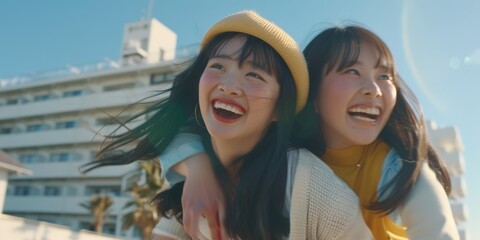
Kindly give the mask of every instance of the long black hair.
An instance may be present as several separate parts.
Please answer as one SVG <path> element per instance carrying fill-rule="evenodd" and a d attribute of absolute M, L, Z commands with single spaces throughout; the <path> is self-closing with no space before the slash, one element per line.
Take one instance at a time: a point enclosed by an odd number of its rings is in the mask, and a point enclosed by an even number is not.
<path fill-rule="evenodd" d="M 226 205 L 226 218 L 224 224 L 226 230 L 230 237 L 244 239 L 278 239 L 289 234 L 289 217 L 282 214 L 284 209 L 287 172 L 287 150 L 289 146 L 289 139 L 294 125 L 296 90 L 293 77 L 286 64 L 277 52 L 269 45 L 256 37 L 245 35 L 247 39 L 239 53 L 239 65 L 243 64 L 249 56 L 253 56 L 254 64 L 277 76 L 280 87 L 280 91 L 276 104 L 276 121 L 272 123 L 264 136 L 252 151 L 236 160 L 239 167 L 235 183 L 231 179 L 226 170 L 216 156 L 212 148 L 209 134 L 192 119 L 194 115 L 195 107 L 198 102 L 198 82 L 209 59 L 215 56 L 231 39 L 240 33 L 221 33 L 207 44 L 189 67 L 175 78 L 172 88 L 162 93 L 170 93 L 169 97 L 156 103 L 138 115 L 153 114 L 146 122 L 126 133 L 108 136 L 114 141 L 101 150 L 100 154 L 105 154 L 125 145 L 138 141 L 135 148 L 121 154 L 109 155 L 91 163 L 88 170 L 101 166 L 125 164 L 143 159 L 148 160 L 156 158 L 168 145 L 181 128 L 201 135 L 206 149 L 211 159 L 215 174 L 224 193 Z M 175 185 L 170 189 L 159 194 L 152 200 L 160 214 L 167 217 L 176 217 L 180 222 L 182 217 L 181 198 L 183 187 L 183 182 Z M 197 113 L 198 122 L 204 122 Z"/>
<path fill-rule="evenodd" d="M 318 35 L 308 44 L 303 53 L 307 61 L 310 81 L 309 97 L 306 106 L 303 111 L 299 113 L 299 124 L 307 130 L 299 131 L 299 135 L 295 139 L 300 145 L 304 146 L 320 157 L 325 153 L 326 144 L 322 131 L 320 118 L 315 111 L 314 104 L 319 92 L 324 76 L 331 71 L 340 71 L 353 65 L 360 56 L 360 44 L 369 44 L 380 54 L 377 64 L 384 63 L 394 77 L 394 83 L 397 90 L 397 100 L 389 120 L 379 136 L 384 142 L 393 147 L 403 160 L 403 166 L 397 175 L 379 192 L 378 201 L 370 202 L 366 207 L 372 210 L 380 211 L 388 214 L 405 201 L 407 196 L 418 176 L 423 162 L 427 160 L 448 195 L 451 187 L 449 175 L 444 163 L 439 158 L 427 140 L 422 110 L 416 98 L 413 93 L 399 76 L 391 53 L 386 44 L 374 33 L 364 28 L 357 26 L 347 26 L 345 27 L 335 27 L 325 30 Z"/>

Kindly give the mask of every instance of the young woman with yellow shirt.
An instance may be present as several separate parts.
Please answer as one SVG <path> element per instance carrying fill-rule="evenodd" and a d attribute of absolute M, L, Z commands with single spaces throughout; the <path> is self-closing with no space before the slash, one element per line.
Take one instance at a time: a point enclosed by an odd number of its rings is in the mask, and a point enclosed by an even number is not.
<path fill-rule="evenodd" d="M 304 51 L 308 66 L 310 79 L 310 91 L 306 107 L 298 116 L 298 127 L 293 138 L 300 145 L 305 147 L 322 159 L 359 197 L 364 219 L 376 239 L 459 239 L 457 230 L 447 196 L 450 191 L 450 180 L 447 170 L 428 141 L 421 109 L 415 97 L 398 74 L 392 54 L 384 42 L 372 32 L 359 26 L 331 27 L 317 35 L 308 45 Z M 200 147 L 187 136 L 179 136 L 179 140 L 171 151 L 160 157 L 167 174 L 174 174 L 170 169 L 203 177 L 201 181 L 187 179 L 184 209 L 194 209 L 189 217 L 194 219 L 200 215 L 223 216 L 222 201 L 214 197 L 218 191 L 208 178 L 208 162 Z M 190 150 L 183 153 L 182 160 L 175 154 L 177 147 Z"/>

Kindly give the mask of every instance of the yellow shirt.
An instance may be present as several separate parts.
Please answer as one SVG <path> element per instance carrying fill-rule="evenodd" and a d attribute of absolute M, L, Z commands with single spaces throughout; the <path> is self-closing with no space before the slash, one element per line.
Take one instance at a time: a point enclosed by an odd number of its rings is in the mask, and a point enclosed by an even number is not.
<path fill-rule="evenodd" d="M 382 168 L 384 160 L 390 149 L 390 147 L 382 141 L 378 140 L 371 144 L 366 146 L 353 146 L 345 149 L 337 150 L 328 148 L 322 158 L 335 173 L 339 177 L 344 180 L 347 184 L 358 196 L 362 207 L 362 213 L 365 221 L 371 230 L 376 239 L 408 239 L 406 233 L 405 228 L 394 223 L 389 217 L 377 212 L 372 211 L 365 208 L 370 202 L 378 199 L 377 192 L 378 187 L 382 174 Z"/>

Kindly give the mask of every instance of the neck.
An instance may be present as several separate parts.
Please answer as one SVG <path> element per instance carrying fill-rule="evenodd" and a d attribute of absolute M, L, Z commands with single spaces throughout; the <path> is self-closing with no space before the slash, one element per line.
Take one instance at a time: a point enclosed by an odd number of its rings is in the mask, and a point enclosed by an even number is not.
<path fill-rule="evenodd" d="M 223 166 L 229 170 L 234 166 L 235 160 L 245 155 L 253 149 L 258 142 L 259 141 L 250 141 L 220 140 L 212 138 L 212 146 L 215 153 Z"/>
<path fill-rule="evenodd" d="M 321 156 L 323 160 L 330 164 L 334 165 L 343 166 L 354 166 L 359 167 L 365 163 L 369 159 L 367 157 L 373 152 L 382 141 L 376 139 L 374 142 L 367 145 L 352 145 L 346 148 L 338 149 L 327 147 L 325 153 Z"/>

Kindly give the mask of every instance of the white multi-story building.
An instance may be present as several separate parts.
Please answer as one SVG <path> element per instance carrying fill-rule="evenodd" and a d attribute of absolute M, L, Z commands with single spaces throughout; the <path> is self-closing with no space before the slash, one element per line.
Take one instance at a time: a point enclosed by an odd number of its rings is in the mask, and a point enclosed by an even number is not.
<path fill-rule="evenodd" d="M 122 121 L 147 106 L 137 105 L 125 111 L 126 107 L 152 94 L 154 90 L 167 87 L 179 69 L 177 60 L 193 53 L 187 50 L 176 54 L 176 34 L 156 20 L 152 19 L 129 24 L 125 28 L 121 59 L 116 61 L 108 60 L 85 66 L 72 66 L 67 69 L 37 75 L 0 80 L 0 149 L 33 171 L 32 175 L 10 176 L 4 210 L 7 214 L 69 226 L 75 230 L 89 227 L 92 220 L 90 213 L 79 204 L 89 202 L 92 194 L 108 194 L 114 198 L 114 203 L 109 212 L 109 219 L 104 226 L 104 233 L 132 238 L 133 230 L 123 231 L 121 227 L 121 218 L 125 211 L 124 206 L 131 196 L 125 191 L 138 174 L 136 164 L 121 166 L 99 168 L 83 176 L 78 170 L 79 166 L 92 160 L 104 140 L 103 136 L 118 126 L 116 120 Z"/>
<path fill-rule="evenodd" d="M 459 232 L 459 234 L 462 240 L 468 240 L 468 233 L 465 227 L 468 216 L 468 211 L 464 200 L 467 192 L 467 188 L 464 176 L 465 166 L 465 162 L 463 156 L 463 146 L 459 132 L 456 128 L 451 126 L 447 127 L 439 127 L 433 122 L 429 122 L 427 130 L 431 142 L 436 151 L 445 162 L 448 168 L 452 185 L 452 189 L 450 197 L 450 203 Z"/>

